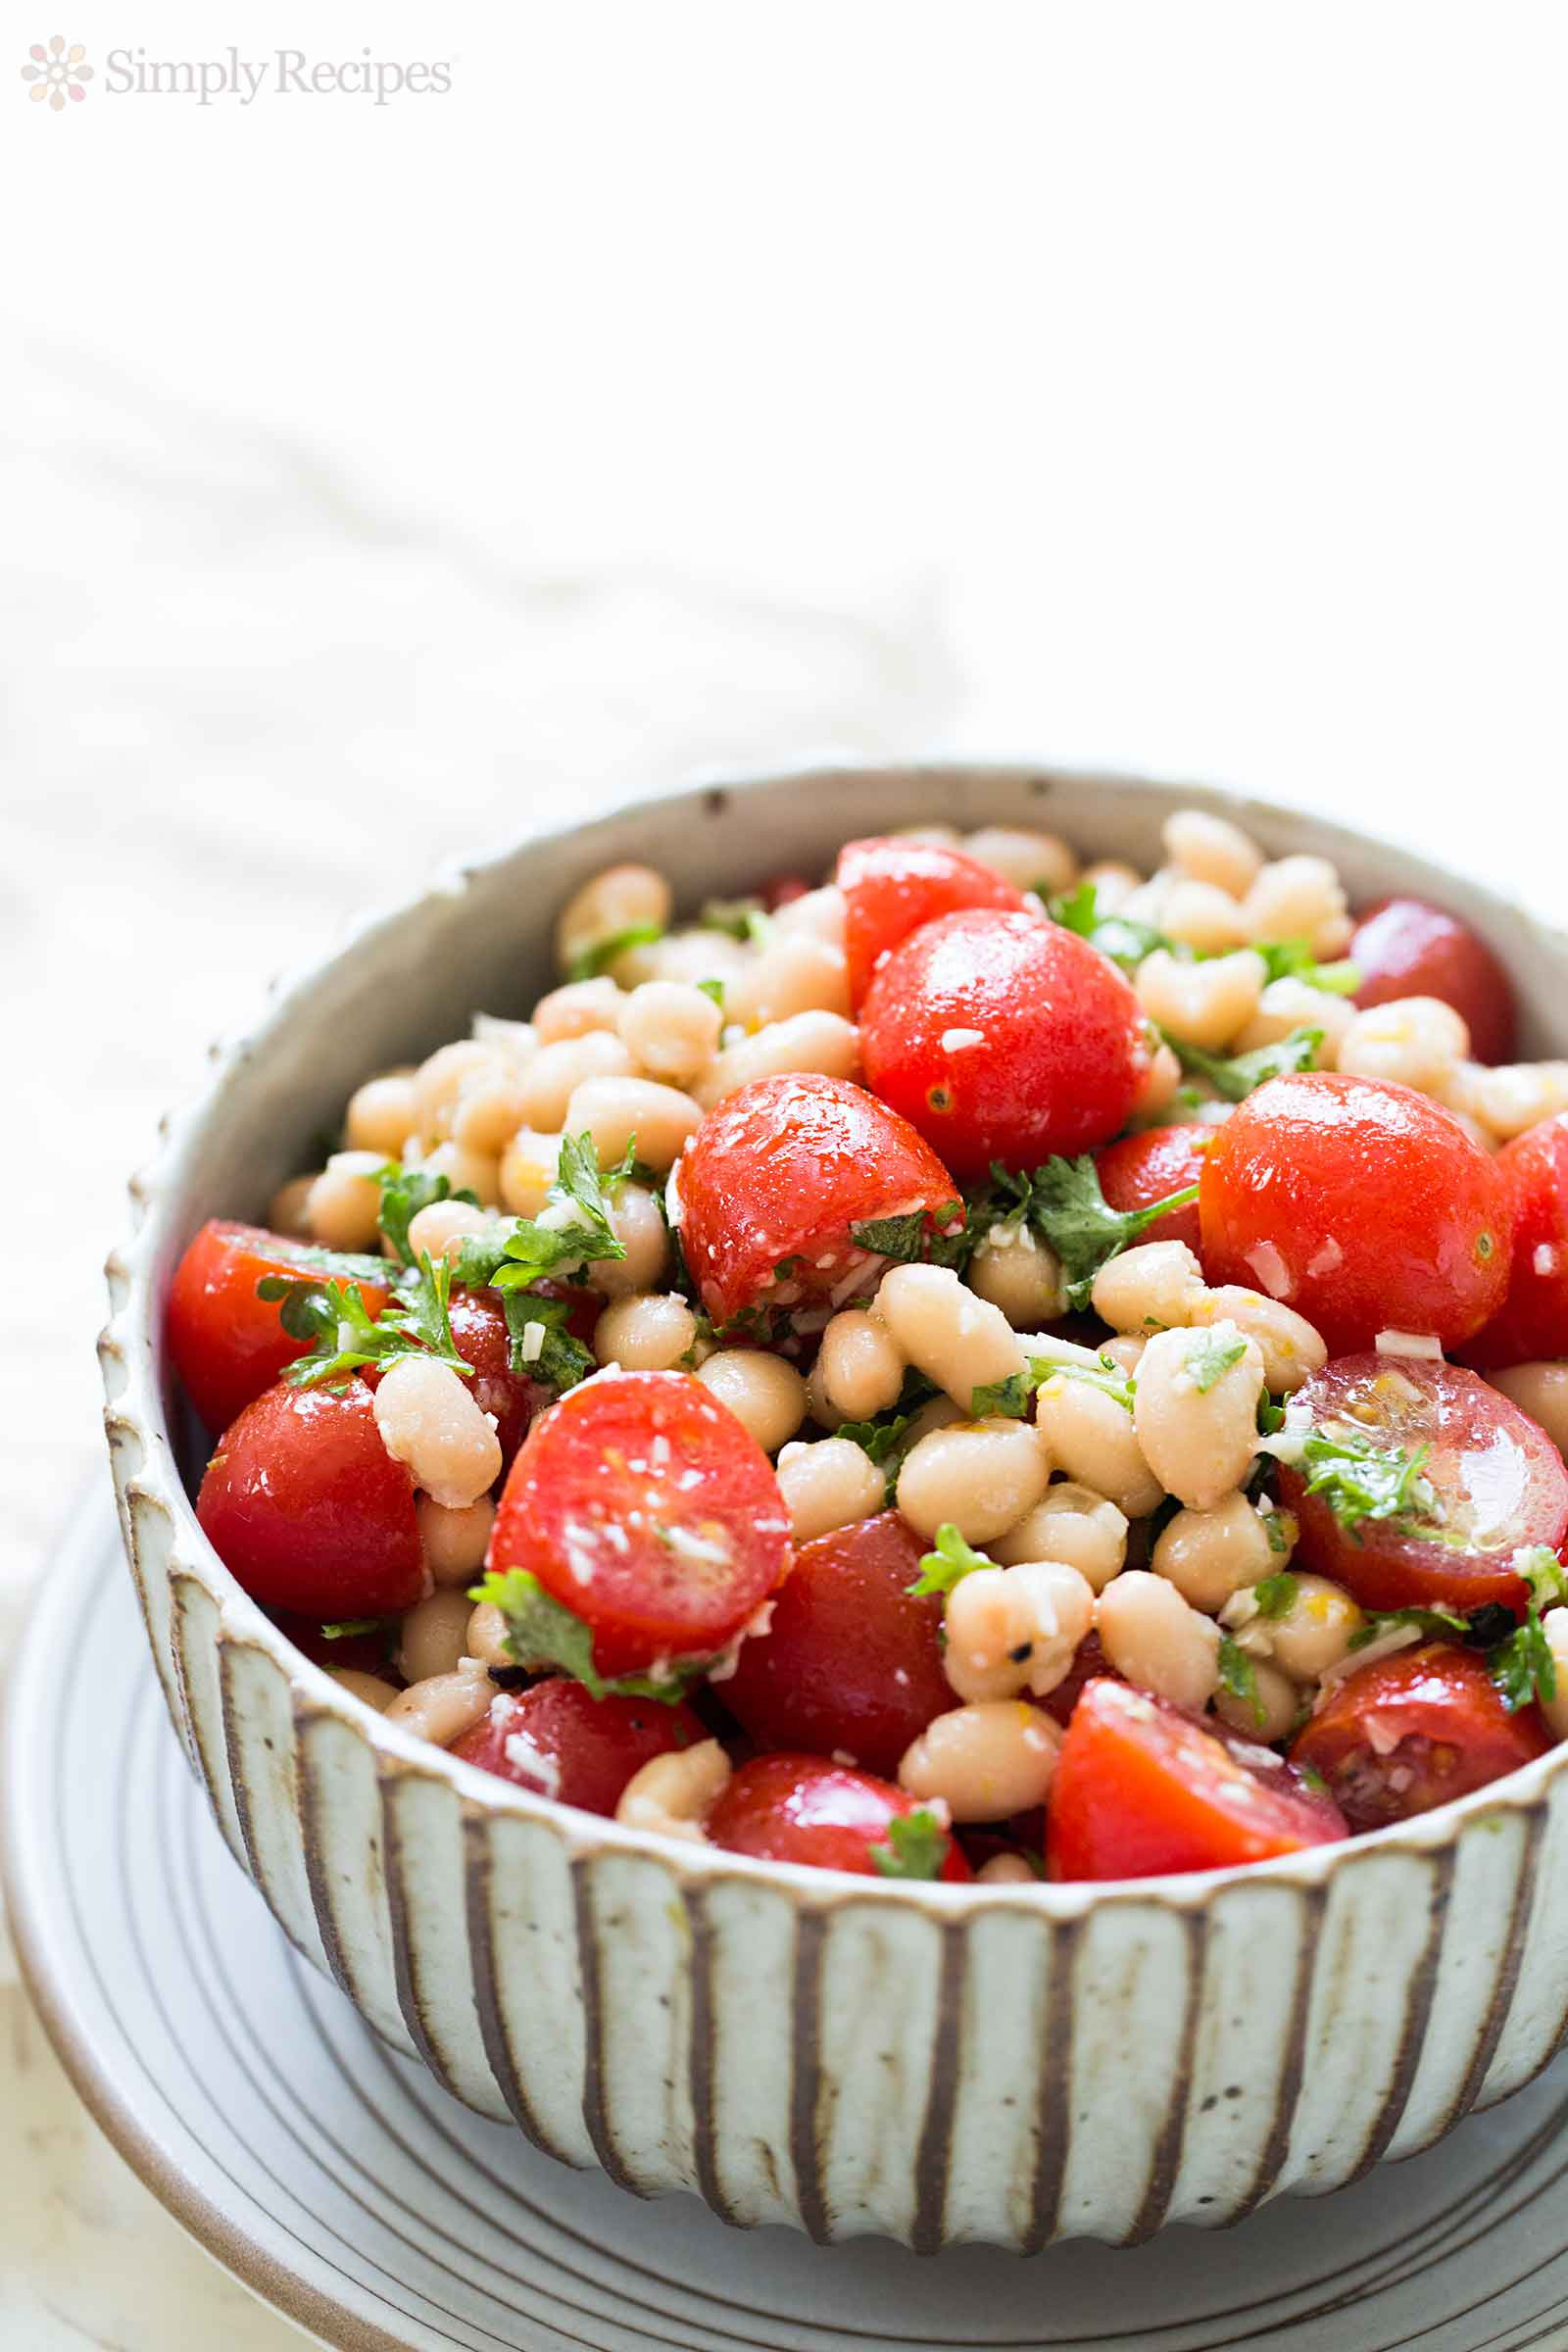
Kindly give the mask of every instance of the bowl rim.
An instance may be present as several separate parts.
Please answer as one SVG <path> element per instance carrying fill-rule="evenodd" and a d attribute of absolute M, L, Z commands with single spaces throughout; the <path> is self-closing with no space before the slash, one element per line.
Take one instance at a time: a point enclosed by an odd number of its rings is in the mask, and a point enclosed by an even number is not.
<path fill-rule="evenodd" d="M 1308 823 L 1318 839 L 1355 855 L 1396 858 L 1421 870 L 1438 892 L 1457 879 L 1448 867 L 1375 829 L 1348 825 L 1301 801 L 1282 802 L 1221 786 L 1023 760 L 901 760 L 831 755 L 743 773 L 706 769 L 682 783 L 611 801 L 574 822 L 533 824 L 492 846 L 438 863 L 423 887 L 374 905 L 347 923 L 333 944 L 271 980 L 252 1017 L 209 1046 L 206 1077 L 160 1119 L 155 1154 L 128 1179 L 132 1229 L 106 1260 L 111 1312 L 98 1343 L 111 1454 L 127 1443 L 137 1459 L 123 1480 L 123 1495 L 154 1506 L 168 1526 L 169 1551 L 162 1578 L 192 1577 L 218 1610 L 217 1646 L 261 1651 L 287 1681 L 297 1737 L 329 1720 L 356 1734 L 372 1754 L 378 1782 L 419 1780 L 453 1791 L 464 1822 L 492 1817 L 551 1828 L 573 1863 L 592 1853 L 657 1861 L 690 1893 L 728 1880 L 774 1888 L 816 1914 L 858 1903 L 912 1904 L 946 1927 L 993 1912 L 1069 1924 L 1101 1910 L 1152 1904 L 1183 1918 L 1201 1911 L 1231 1887 L 1281 1886 L 1321 1900 L 1342 1871 L 1377 1854 L 1428 1860 L 1452 1851 L 1466 1827 L 1509 1817 L 1528 1835 L 1568 1764 L 1568 1740 L 1496 1782 L 1407 1822 L 1266 1860 L 1210 1870 L 1129 1879 L 995 1885 L 891 1880 L 765 1860 L 620 1825 L 486 1773 L 387 1721 L 301 1652 L 233 1579 L 201 1528 L 181 1475 L 165 1406 L 164 1337 L 155 1281 L 161 1244 L 172 1235 L 171 1197 L 187 1152 L 199 1143 L 215 1099 L 261 1039 L 301 1013 L 320 980 L 356 948 L 432 901 L 457 896 L 526 848 L 589 837 L 656 810 L 696 812 L 714 797 L 915 776 L 1013 789 L 1022 783 L 1088 785 L 1112 795 L 1132 791 L 1230 817 L 1244 828 L 1261 818 L 1277 829 Z M 1505 896 L 1488 878 L 1465 877 L 1464 892 L 1501 919 L 1523 924 L 1568 967 L 1568 933 Z"/>

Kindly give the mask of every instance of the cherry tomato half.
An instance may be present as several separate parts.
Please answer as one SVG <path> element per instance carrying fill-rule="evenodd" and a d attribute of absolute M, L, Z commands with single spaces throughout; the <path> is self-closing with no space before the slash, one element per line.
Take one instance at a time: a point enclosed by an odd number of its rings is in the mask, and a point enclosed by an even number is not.
<path fill-rule="evenodd" d="M 712 1844 L 762 1859 L 803 1864 L 869 1876 L 877 1875 L 870 1849 L 886 1845 L 891 1822 L 923 1809 L 918 1801 L 898 1787 L 860 1771 L 804 1754 L 775 1753 L 756 1758 L 736 1771 L 720 1795 L 706 1827 Z M 952 1837 L 939 1877 L 948 1882 L 968 1881 L 974 1874 Z"/>
<path fill-rule="evenodd" d="M 994 1158 L 1020 1170 L 1105 1142 L 1124 1125 L 1152 1063 L 1145 1017 L 1131 987 L 1111 961 L 1075 933 L 1028 912 L 974 910 L 930 921 L 892 952 L 871 982 L 861 1013 L 862 1054 L 868 1086 L 923 1133 L 961 1179 L 983 1177 Z"/>
<path fill-rule="evenodd" d="M 1482 1062 L 1506 1062 L 1514 1055 L 1517 1006 L 1508 973 L 1488 945 L 1466 921 L 1430 903 L 1413 897 L 1392 897 L 1378 902 L 1359 914 L 1348 954 L 1363 975 L 1354 1002 L 1364 1007 L 1413 996 L 1434 997 L 1458 1010 L 1469 1028 L 1473 1057 Z"/>
<path fill-rule="evenodd" d="M 897 1512 L 889 1511 L 829 1533 L 802 1546 L 774 1602 L 768 1631 L 742 1642 L 734 1676 L 719 1685 L 719 1694 L 737 1721 L 760 1748 L 808 1749 L 825 1754 L 846 1754 L 878 1774 L 893 1775 L 906 1749 L 934 1717 L 955 1704 L 942 1663 L 943 1603 L 940 1595 L 909 1596 L 927 1544 Z"/>
<path fill-rule="evenodd" d="M 956 1214 L 957 1188 L 946 1167 L 908 1124 L 859 1087 L 816 1074 L 796 1074 L 758 1081 L 734 1091 L 702 1120 L 679 1162 L 680 1231 L 686 1261 L 710 1315 L 721 1324 L 757 1302 L 781 1304 L 837 1292 L 859 1263 L 870 1283 L 883 1262 L 856 1244 L 852 1229 L 857 1224 L 920 1212 Z"/>
<path fill-rule="evenodd" d="M 737 1635 L 782 1579 L 789 1559 L 789 1518 L 768 1459 L 739 1420 L 695 1377 L 675 1371 L 601 1374 L 570 1392 L 532 1425 L 507 1479 L 488 1551 L 491 1570 L 529 1570 L 552 1596 L 590 1625 L 596 1670 L 608 1679 L 645 1671 L 658 1659 L 715 1653 Z"/>
<path fill-rule="evenodd" d="M 1111 1207 L 1124 1212 L 1140 1210 L 1199 1183 L 1214 1129 L 1195 1124 L 1152 1128 L 1120 1139 L 1095 1153 L 1102 1196 Z M 1142 1243 L 1182 1241 L 1197 1253 L 1200 1250 L 1200 1206 L 1196 1200 L 1146 1227 L 1139 1238 Z"/>
<path fill-rule="evenodd" d="M 366 1260 L 335 1257 L 261 1228 L 222 1220 L 209 1220 L 189 1244 L 174 1274 L 167 1308 L 167 1336 L 175 1370 L 199 1417 L 213 1433 L 226 1429 L 242 1408 L 272 1385 L 287 1365 L 308 1351 L 312 1343 L 291 1338 L 281 1327 L 278 1302 L 259 1298 L 256 1286 L 265 1278 L 321 1279 L 336 1272 L 342 1279 L 359 1279 L 368 1312 L 378 1315 L 390 1293 L 366 1278 Z"/>
<path fill-rule="evenodd" d="M 935 843 L 881 837 L 851 842 L 840 851 L 835 879 L 845 899 L 845 946 L 851 1002 L 858 1011 L 876 969 L 896 946 L 929 920 L 966 908 L 1026 909 L 1023 895 L 996 872 L 958 851 Z"/>
<path fill-rule="evenodd" d="M 1480 1788 L 1544 1753 L 1552 1742 L 1535 1707 L 1509 1714 L 1480 1653 L 1435 1642 L 1382 1658 L 1347 1677 L 1298 1738 L 1290 1753 L 1293 1761 L 1318 1772 L 1354 1831 L 1371 1831 L 1424 1812 Z"/>
<path fill-rule="evenodd" d="M 1504 1176 L 1448 1111 L 1408 1087 L 1336 1073 L 1302 1073 L 1272 1079 L 1250 1096 L 1215 1133 L 1200 1177 L 1201 1256 L 1208 1280 L 1260 1289 L 1304 1315 L 1320 1332 L 1333 1355 L 1370 1347 L 1384 1329 L 1435 1336 L 1447 1348 L 1470 1339 L 1499 1306 L 1508 1287 L 1513 1213 Z"/>
<path fill-rule="evenodd" d="M 655 1757 L 702 1742 L 709 1735 L 689 1707 L 616 1696 L 595 1699 L 580 1683 L 554 1676 L 518 1692 L 498 1694 L 485 1718 L 452 1745 L 452 1754 L 519 1787 L 602 1816 L 612 1817 L 629 1780 Z"/>
<path fill-rule="evenodd" d="M 355 1378 L 338 1391 L 296 1389 L 280 1382 L 247 1406 L 223 1435 L 204 1476 L 197 1502 L 197 1517 L 220 1556 L 247 1592 L 266 1605 L 329 1622 L 402 1612 L 420 1598 L 426 1579 L 410 1473 L 386 1451 L 374 1415 L 371 1391 Z"/>
<path fill-rule="evenodd" d="M 1303 1470 L 1281 1466 L 1281 1497 L 1298 1518 L 1299 1561 L 1344 1585 L 1364 1606 L 1380 1610 L 1419 1605 L 1466 1611 L 1494 1602 L 1522 1610 L 1528 1590 L 1509 1564 L 1516 1549 L 1541 1544 L 1556 1549 L 1568 1529 L 1568 1468 L 1544 1432 L 1520 1408 L 1470 1370 L 1441 1362 L 1364 1354 L 1334 1360 L 1302 1385 L 1293 1410 L 1310 1414 L 1315 1432 L 1331 1439 L 1346 1436 L 1410 1456 L 1427 1447 L 1421 1470 L 1435 1496 L 1429 1533 L 1363 1516 L 1347 1525 L 1327 1493 L 1308 1494 Z"/>
<path fill-rule="evenodd" d="M 509 1337 L 500 1297 L 495 1292 L 457 1289 L 451 1294 L 450 1318 L 458 1352 L 475 1369 L 471 1392 L 482 1410 L 494 1416 L 505 1467 L 511 1464 L 534 1417 L 552 1401 L 554 1390 L 511 1369 Z M 564 1298 L 567 1302 L 567 1329 L 587 1346 L 604 1301 L 593 1292 L 541 1282 L 535 1287 L 539 1296 Z"/>
<path fill-rule="evenodd" d="M 1340 1839 L 1348 1834 L 1346 1822 L 1332 1801 L 1312 1791 L 1272 1752 L 1119 1682 L 1096 1681 L 1083 1691 L 1065 1735 L 1049 1801 L 1046 1859 L 1053 1879 L 1106 1880 L 1236 1866 Z"/>
<path fill-rule="evenodd" d="M 1514 1216 L 1512 1268 L 1506 1296 L 1499 1310 L 1464 1350 L 1468 1360 L 1486 1367 L 1503 1367 L 1526 1361 L 1568 1357 L 1568 1115 L 1565 1111 L 1544 1121 L 1510 1142 L 1497 1155 L 1496 1165 L 1510 1188 Z"/>

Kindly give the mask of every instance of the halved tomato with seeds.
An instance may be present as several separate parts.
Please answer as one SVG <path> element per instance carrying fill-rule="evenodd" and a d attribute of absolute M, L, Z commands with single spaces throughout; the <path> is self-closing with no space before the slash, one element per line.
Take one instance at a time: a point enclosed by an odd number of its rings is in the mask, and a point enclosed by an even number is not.
<path fill-rule="evenodd" d="M 1535 1706 L 1509 1713 L 1482 1654 L 1453 1644 L 1432 1642 L 1363 1666 L 1344 1679 L 1290 1749 L 1293 1761 L 1317 1771 L 1354 1831 L 1373 1831 L 1473 1792 L 1545 1752 L 1552 1740 Z"/>

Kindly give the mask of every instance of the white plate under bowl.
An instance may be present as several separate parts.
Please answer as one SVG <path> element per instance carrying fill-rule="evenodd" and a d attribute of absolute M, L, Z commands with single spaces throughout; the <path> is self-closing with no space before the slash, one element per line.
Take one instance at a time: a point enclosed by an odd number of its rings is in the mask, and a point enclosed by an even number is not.
<path fill-rule="evenodd" d="M 1029 2262 L 984 2247 L 959 2247 L 930 2262 L 874 2239 L 822 2249 L 786 2229 L 732 2233 L 689 2197 L 638 2204 L 597 2174 L 572 2174 L 449 2099 L 420 2066 L 389 2052 L 337 1990 L 297 1957 L 220 1841 L 169 1726 L 108 1509 L 93 1508 L 60 1551 L 13 1676 L 3 1766 L 5 1886 L 22 1959 L 46 2027 L 89 2106 L 132 2167 L 224 2266 L 321 2343 L 358 2352 L 509 2347 L 511 2352 L 1520 2352 L 1568 2348 L 1568 2059 L 1503 2106 L 1469 2121 L 1438 2148 L 1321 2202 L 1285 2198 L 1226 2234 L 1176 2228 L 1131 2251 L 1068 2242 Z"/>

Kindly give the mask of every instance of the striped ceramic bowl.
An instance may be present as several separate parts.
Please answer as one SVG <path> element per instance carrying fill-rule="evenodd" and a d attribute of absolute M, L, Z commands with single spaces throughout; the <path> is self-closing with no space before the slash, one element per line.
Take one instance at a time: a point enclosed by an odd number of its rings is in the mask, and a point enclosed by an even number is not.
<path fill-rule="evenodd" d="M 450 2092 L 573 2166 L 598 2166 L 640 2195 L 686 2187 L 734 2224 L 790 2223 L 825 2239 L 882 2231 L 923 2250 L 979 2238 L 1032 2251 L 1064 2234 L 1134 2242 L 1171 2220 L 1229 2223 L 1281 2190 L 1323 2191 L 1435 2140 L 1461 2117 L 1526 2083 L 1568 2035 L 1568 1747 L 1483 1794 L 1401 1829 L 1244 1871 L 1097 1887 L 892 1886 L 704 1852 L 548 1804 L 399 1733 L 303 1659 L 236 1587 L 195 1523 L 161 1334 L 163 1299 L 183 1244 L 209 1214 L 256 1215 L 362 1077 L 466 1032 L 472 1010 L 522 1011 L 545 983 L 552 910 L 593 870 L 631 858 L 666 871 L 687 905 L 775 870 L 822 868 L 843 836 L 927 820 L 1043 824 L 1101 854 L 1155 863 L 1161 817 L 1194 803 L 1231 812 L 1268 847 L 1327 854 L 1356 894 L 1406 887 L 1454 904 L 1506 946 L 1540 1051 L 1568 983 L 1568 946 L 1463 879 L 1334 826 L 1203 791 L 1022 768 L 821 769 L 667 799 L 525 843 L 363 927 L 340 953 L 281 990 L 253 1030 L 220 1051 L 200 1098 L 168 1123 L 158 1164 L 133 1186 L 136 1231 L 109 1265 L 113 1315 L 102 1345 L 109 1435 L 127 1554 L 172 1721 L 229 1845 L 292 1939 L 398 2048 L 417 2053 Z"/>

